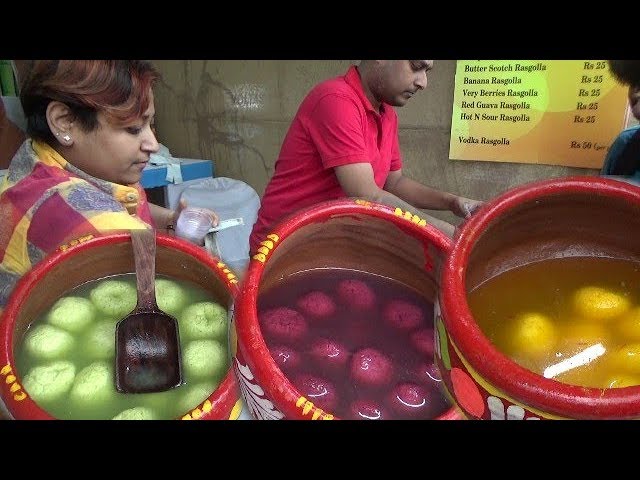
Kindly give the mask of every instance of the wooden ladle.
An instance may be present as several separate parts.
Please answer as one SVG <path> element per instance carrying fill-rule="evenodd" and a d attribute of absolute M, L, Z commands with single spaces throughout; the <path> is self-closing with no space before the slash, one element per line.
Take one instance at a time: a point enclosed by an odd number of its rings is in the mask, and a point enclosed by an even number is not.
<path fill-rule="evenodd" d="M 163 391 L 179 386 L 182 382 L 181 356 L 177 321 L 174 317 L 160 310 L 156 302 L 155 289 L 155 271 L 156 239 L 154 230 L 131 230 L 131 239 L 134 253 L 137 289 L 137 304 L 134 310 L 119 322 L 116 327 L 116 366 L 115 371 L 116 389 L 123 393 L 143 393 Z"/>

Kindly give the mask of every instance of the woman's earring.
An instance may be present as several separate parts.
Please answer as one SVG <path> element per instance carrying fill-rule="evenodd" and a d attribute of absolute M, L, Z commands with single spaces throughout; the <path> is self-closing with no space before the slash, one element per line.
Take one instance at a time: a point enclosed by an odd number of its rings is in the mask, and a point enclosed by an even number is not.
<path fill-rule="evenodd" d="M 71 139 L 70 135 L 66 134 L 61 138 L 67 142 L 71 141 Z"/>

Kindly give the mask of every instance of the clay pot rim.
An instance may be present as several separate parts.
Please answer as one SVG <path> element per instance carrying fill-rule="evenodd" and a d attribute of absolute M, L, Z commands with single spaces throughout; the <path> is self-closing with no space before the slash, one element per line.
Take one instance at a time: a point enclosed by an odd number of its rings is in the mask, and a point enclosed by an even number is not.
<path fill-rule="evenodd" d="M 589 388 L 569 385 L 538 375 L 519 365 L 495 348 L 485 336 L 474 320 L 467 302 L 465 281 L 467 264 L 476 241 L 489 225 L 504 213 L 521 204 L 556 195 L 578 194 L 609 197 L 640 205 L 640 188 L 627 183 L 600 177 L 573 176 L 532 182 L 513 189 L 488 202 L 457 232 L 452 250 L 443 271 L 440 294 L 442 318 L 452 342 L 465 360 L 480 377 L 509 396 L 525 405 L 563 417 L 591 419 L 600 418 L 627 418 L 640 416 L 640 386 L 621 389 L 609 389 Z"/>
<path fill-rule="evenodd" d="M 36 286 L 41 277 L 45 276 L 50 270 L 70 256 L 78 252 L 107 245 L 130 242 L 130 234 L 123 231 L 99 235 L 63 250 L 59 250 L 48 256 L 31 269 L 18 281 L 0 318 L 0 368 L 16 365 L 12 345 L 12 336 L 14 321 L 4 321 L 10 318 L 15 320 L 22 304 Z M 197 261 L 210 267 L 229 292 L 232 302 L 237 298 L 238 289 L 235 276 L 229 277 L 224 271 L 228 267 L 217 258 L 212 256 L 203 249 L 176 237 L 156 232 L 156 245 L 180 251 L 194 257 Z M 233 369 L 231 367 L 216 389 L 208 398 L 212 408 L 207 412 L 199 412 L 199 418 L 218 418 L 222 409 L 224 414 L 220 419 L 228 419 L 234 406 L 239 400 L 239 392 Z M 17 412 L 22 417 L 22 413 L 28 412 L 28 419 L 54 420 L 55 418 L 37 405 L 30 396 L 19 402 L 6 397 L 13 394 L 6 387 L 0 391 L 0 400 L 4 402 L 6 408 L 15 418 Z M 193 409 L 178 418 L 193 417 Z M 17 383 L 21 385 L 21 376 L 14 372 Z M 16 403 L 21 404 L 16 412 Z"/>
<path fill-rule="evenodd" d="M 404 211 L 384 205 L 361 200 L 346 199 L 322 202 L 288 217 L 275 226 L 265 238 L 273 242 L 273 248 L 263 261 L 259 260 L 255 254 L 251 259 L 241 286 L 241 301 L 236 307 L 242 311 L 243 324 L 235 323 L 238 338 L 242 337 L 245 353 L 255 360 L 253 367 L 255 378 L 260 379 L 259 384 L 269 398 L 281 398 L 286 403 L 294 404 L 302 396 L 275 362 L 262 336 L 256 309 L 259 286 L 262 275 L 272 252 L 277 249 L 280 243 L 297 230 L 320 219 L 328 219 L 333 216 L 366 215 L 389 221 L 395 225 L 418 236 L 424 235 L 424 228 L 429 231 L 433 245 L 446 256 L 452 247 L 452 240 L 442 232 L 429 224 L 420 226 L 415 222 L 404 217 Z M 436 419 L 461 419 L 462 415 L 455 405 Z M 277 241 L 274 241 L 271 235 L 277 235 Z"/>

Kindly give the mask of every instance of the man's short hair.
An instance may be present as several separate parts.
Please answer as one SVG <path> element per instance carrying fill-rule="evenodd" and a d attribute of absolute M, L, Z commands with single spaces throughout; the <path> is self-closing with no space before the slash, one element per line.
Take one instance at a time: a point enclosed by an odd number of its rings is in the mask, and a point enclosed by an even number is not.
<path fill-rule="evenodd" d="M 640 87 L 640 60 L 608 60 L 610 70 L 614 78 L 619 82 L 625 85 L 637 87 Z"/>

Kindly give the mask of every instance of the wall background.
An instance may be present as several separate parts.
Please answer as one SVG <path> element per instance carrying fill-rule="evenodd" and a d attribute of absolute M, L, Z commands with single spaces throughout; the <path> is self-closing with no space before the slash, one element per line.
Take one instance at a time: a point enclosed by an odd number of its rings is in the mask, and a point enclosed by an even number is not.
<path fill-rule="evenodd" d="M 282 141 L 302 99 L 314 85 L 324 79 L 343 74 L 357 60 L 329 61 L 253 60 L 163 60 L 154 62 L 162 74 L 162 81 L 155 90 L 156 124 L 159 141 L 168 147 L 175 157 L 212 159 L 216 175 L 239 179 L 249 184 L 261 195 L 271 175 Z M 436 60 L 426 89 L 410 100 L 406 106 L 397 109 L 400 122 L 400 145 L 404 160 L 404 173 L 427 185 L 473 198 L 487 200 L 516 185 L 540 179 L 578 174 L 597 175 L 597 170 L 554 166 L 492 162 L 449 160 L 448 156 L 456 61 L 452 60 Z M 437 217 L 456 223 L 460 220 L 448 212 L 431 212 Z"/>

